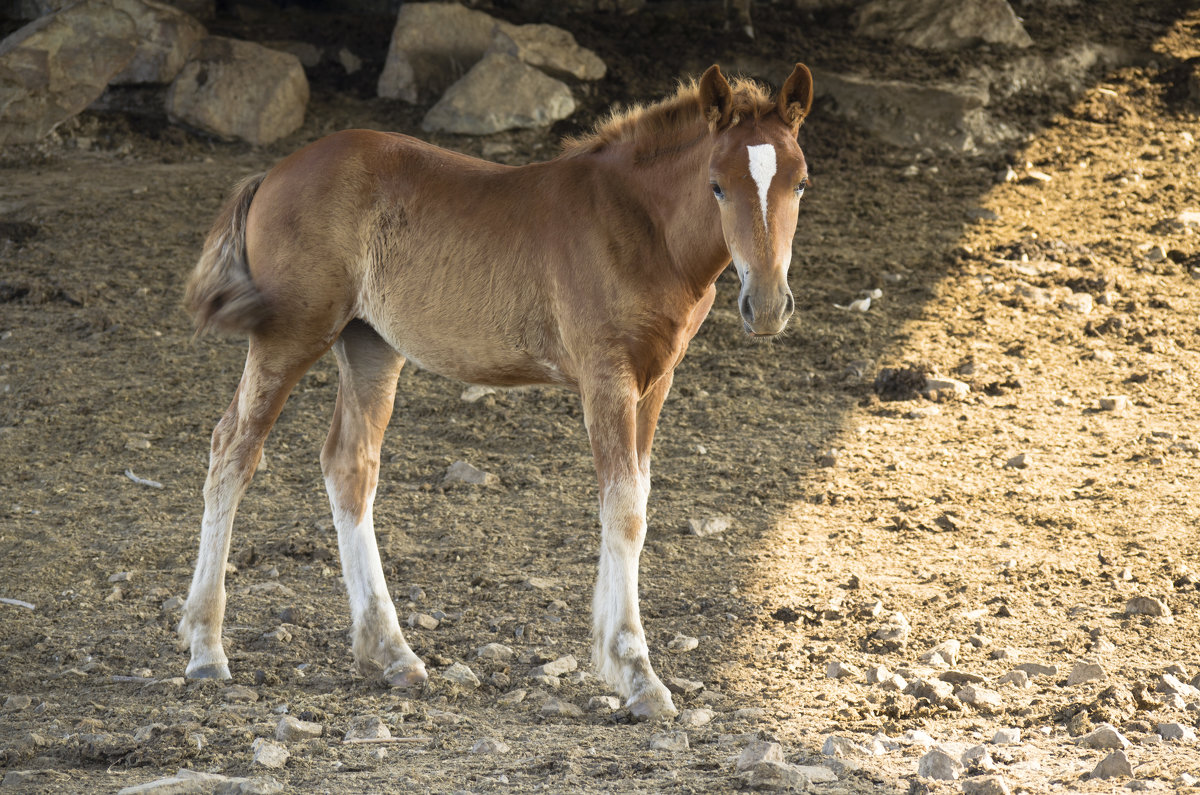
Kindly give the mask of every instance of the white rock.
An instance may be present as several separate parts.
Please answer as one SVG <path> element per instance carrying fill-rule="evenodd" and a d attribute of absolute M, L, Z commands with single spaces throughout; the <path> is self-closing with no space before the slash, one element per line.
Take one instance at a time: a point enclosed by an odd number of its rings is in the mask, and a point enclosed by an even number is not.
<path fill-rule="evenodd" d="M 477 658 L 490 661 L 505 662 L 513 659 L 515 653 L 513 649 L 506 645 L 498 643 L 489 643 L 477 650 Z"/>
<path fill-rule="evenodd" d="M 1034 457 L 1031 453 L 1023 452 L 1009 458 L 1005 463 L 1005 468 L 1025 469 L 1031 466 L 1034 461 Z"/>
<path fill-rule="evenodd" d="M 865 678 L 868 684 L 877 684 L 889 680 L 893 675 L 886 666 L 880 665 L 876 665 L 867 669 Z"/>
<path fill-rule="evenodd" d="M 798 766 L 776 761 L 762 761 L 753 765 L 741 774 L 746 786 L 753 790 L 807 791 L 812 783 L 824 783 L 837 781 L 836 775 L 828 768 L 821 766 Z"/>
<path fill-rule="evenodd" d="M 455 662 L 441 673 L 448 680 L 461 686 L 473 689 L 480 686 L 480 681 L 470 667 L 460 662 Z"/>
<path fill-rule="evenodd" d="M 956 694 L 957 698 L 964 703 L 975 707 L 981 711 L 995 711 L 1003 708 L 1003 698 L 998 692 L 976 685 L 967 685 L 959 690 Z"/>
<path fill-rule="evenodd" d="M 581 717 L 583 713 L 582 709 L 570 702 L 564 701 L 555 697 L 551 697 L 546 699 L 541 708 L 541 714 L 552 717 Z"/>
<path fill-rule="evenodd" d="M 474 403 L 490 395 L 496 394 L 496 389 L 490 386 L 474 385 L 470 385 L 463 390 L 460 397 L 462 401 L 469 403 Z"/>
<path fill-rule="evenodd" d="M 938 378 L 927 376 L 925 381 L 924 392 L 928 395 L 934 395 L 944 393 L 949 393 L 960 397 L 968 395 L 970 391 L 970 386 L 963 381 L 947 377 L 943 378 Z"/>
<path fill-rule="evenodd" d="M 733 521 L 732 517 L 724 515 L 688 519 L 688 526 L 691 534 L 698 537 L 706 537 L 722 533 L 732 527 Z"/>
<path fill-rule="evenodd" d="M 826 668 L 826 677 L 833 679 L 841 679 L 846 678 L 853 679 L 857 679 L 861 674 L 860 670 L 854 665 L 837 661 L 831 661 Z"/>
<path fill-rule="evenodd" d="M 1002 775 L 989 775 L 987 776 L 966 778 L 961 783 L 963 795 L 1011 795 L 1011 790 Z"/>
<path fill-rule="evenodd" d="M 536 667 L 531 671 L 531 675 L 561 676 L 576 670 L 578 666 L 576 658 L 572 655 L 568 654 L 555 660 Z"/>
<path fill-rule="evenodd" d="M 964 768 L 961 762 L 942 749 L 934 748 L 921 757 L 918 764 L 917 774 L 922 777 L 938 780 L 957 780 L 961 775 Z"/>
<path fill-rule="evenodd" d="M 997 745 L 1004 745 L 1019 744 L 1021 741 L 1021 730 L 1017 728 L 1001 728 L 996 731 L 991 742 Z"/>
<path fill-rule="evenodd" d="M 580 46 L 569 31 L 547 24 L 529 24 L 496 30 L 487 52 L 498 52 L 507 54 L 554 77 L 582 80 L 597 80 L 604 77 L 607 65 L 593 52 Z"/>
<path fill-rule="evenodd" d="M 620 708 L 620 702 L 618 698 L 614 696 L 593 696 L 588 703 L 588 710 L 595 712 L 610 711 L 615 711 Z"/>
<path fill-rule="evenodd" d="M 760 740 L 754 740 L 745 746 L 737 760 L 735 768 L 739 771 L 747 770 L 760 762 L 768 761 L 781 763 L 785 761 L 782 746 L 778 743 Z"/>
<path fill-rule="evenodd" d="M 649 746 L 651 750 L 673 751 L 681 751 L 688 750 L 689 746 L 688 734 L 684 731 L 669 731 L 652 735 L 649 741 Z"/>
<path fill-rule="evenodd" d="M 510 750 L 510 746 L 500 739 L 496 738 L 485 738 L 476 742 L 471 749 L 471 753 L 483 754 L 506 753 Z"/>
<path fill-rule="evenodd" d="M 822 754 L 826 756 L 846 758 L 864 757 L 873 756 L 871 749 L 862 744 L 841 736 L 833 735 L 827 737 L 822 747 Z"/>
<path fill-rule="evenodd" d="M 389 729 L 382 719 L 376 715 L 361 715 L 351 718 L 344 740 L 351 741 L 386 739 L 392 736 Z"/>
<path fill-rule="evenodd" d="M 1165 693 L 1177 695 L 1185 699 L 1195 699 L 1200 698 L 1200 689 L 1193 685 L 1181 682 L 1176 676 L 1170 673 L 1164 673 L 1159 678 L 1159 690 Z M 1199 676 L 1194 681 L 1200 680 Z"/>
<path fill-rule="evenodd" d="M 676 721 L 681 725 L 689 727 L 698 727 L 706 725 L 712 721 L 715 716 L 715 712 L 711 709 L 707 708 L 689 708 L 682 711 Z"/>
<path fill-rule="evenodd" d="M 895 612 L 888 617 L 880 628 L 874 633 L 873 638 L 882 642 L 883 647 L 890 650 L 903 651 L 907 645 L 907 641 L 911 631 L 911 626 L 905 616 L 899 612 Z"/>
<path fill-rule="evenodd" d="M 491 486 L 499 483 L 499 477 L 491 473 L 485 472 L 464 461 L 453 462 L 447 470 L 441 482 L 446 485 L 455 484 L 462 484 Z"/>
<path fill-rule="evenodd" d="M 285 746 L 280 743 L 262 738 L 257 738 L 252 746 L 253 752 L 253 764 L 270 769 L 278 769 L 284 767 L 290 755 Z"/>
<path fill-rule="evenodd" d="M 1127 396 L 1121 395 L 1100 396 L 1098 403 L 1101 410 L 1117 413 L 1121 413 L 1129 411 L 1132 407 L 1132 402 Z"/>
<path fill-rule="evenodd" d="M 485 135 L 511 129 L 542 128 L 569 116 L 575 111 L 576 105 L 569 88 L 563 83 L 508 55 L 494 53 L 484 57 L 461 79 L 452 85 L 426 115 L 421 128 L 427 132 L 445 132 L 475 135 Z"/>
<path fill-rule="evenodd" d="M 1031 677 L 1048 677 L 1053 678 L 1059 676 L 1059 668 L 1055 665 L 1046 665 L 1038 663 L 1029 662 L 1018 665 L 1014 670 L 1022 671 Z"/>
<path fill-rule="evenodd" d="M 1106 675 L 1102 666 L 1097 663 L 1082 661 L 1076 662 L 1067 678 L 1067 686 L 1074 686 L 1092 681 L 1103 680 Z"/>
<path fill-rule="evenodd" d="M 919 657 L 919 661 L 936 666 L 942 666 L 955 667 L 961 646 L 959 641 L 951 639 L 939 644 Z"/>
<path fill-rule="evenodd" d="M 1128 748 L 1130 743 L 1115 727 L 1108 723 L 1102 723 L 1091 732 L 1080 737 L 1075 741 L 1078 745 L 1099 750 L 1122 749 Z"/>
<path fill-rule="evenodd" d="M 413 612 L 407 617 L 407 623 L 410 628 L 415 628 L 419 627 L 423 629 L 430 630 L 436 629 L 441 624 L 438 620 L 432 616 L 423 613 Z"/>
<path fill-rule="evenodd" d="M 997 681 L 997 685 L 1010 684 L 1019 689 L 1025 689 L 1032 686 L 1030 678 L 1026 672 L 1019 670 L 1014 670 L 1000 677 Z"/>
<path fill-rule="evenodd" d="M 1125 615 L 1142 615 L 1156 617 L 1168 617 L 1172 615 L 1170 609 L 1163 601 L 1153 597 L 1137 596 L 1128 600 L 1124 609 Z"/>
<path fill-rule="evenodd" d="M 1175 722 L 1173 723 L 1163 723 L 1158 725 L 1156 729 L 1156 733 L 1165 740 L 1178 740 L 1186 742 L 1194 742 L 1197 738 L 1196 732 L 1192 727 L 1185 724 Z"/>
<path fill-rule="evenodd" d="M 686 679 L 681 677 L 670 677 L 665 680 L 665 683 L 671 692 L 681 695 L 690 695 L 704 689 L 704 683 L 699 681 Z"/>
<path fill-rule="evenodd" d="M 1133 774 L 1132 768 L 1127 756 L 1123 750 L 1117 750 L 1106 757 L 1098 764 L 1088 776 L 1093 779 L 1130 778 Z"/>
<path fill-rule="evenodd" d="M 697 638 L 680 634 L 677 634 L 667 645 L 667 650 L 676 653 L 683 653 L 691 651 L 697 648 L 699 643 Z"/>
<path fill-rule="evenodd" d="M 289 715 L 285 715 L 280 720 L 276 728 L 275 739 L 284 742 L 289 742 L 320 737 L 324 731 L 323 725 L 319 723 L 304 721 Z"/>
<path fill-rule="evenodd" d="M 1062 304 L 1063 308 L 1074 313 L 1086 315 L 1092 313 L 1094 306 L 1094 301 L 1091 295 L 1087 293 L 1074 293 L 1063 299 Z"/>

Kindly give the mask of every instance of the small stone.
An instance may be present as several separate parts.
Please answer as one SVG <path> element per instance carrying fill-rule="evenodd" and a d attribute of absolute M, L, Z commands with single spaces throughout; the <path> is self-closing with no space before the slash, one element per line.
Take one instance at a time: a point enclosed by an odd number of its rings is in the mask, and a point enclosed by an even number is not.
<path fill-rule="evenodd" d="M 443 485 L 465 484 L 472 485 L 493 486 L 499 484 L 499 477 L 491 473 L 485 472 L 464 461 L 455 461 L 447 470 L 442 481 Z"/>
<path fill-rule="evenodd" d="M 939 664 L 955 668 L 961 645 L 959 641 L 951 639 L 939 644 L 929 651 L 920 656 L 920 661 L 937 666 Z"/>
<path fill-rule="evenodd" d="M 21 711 L 32 705 L 32 698 L 27 695 L 11 695 L 5 699 L 4 708 L 5 711 Z"/>
<path fill-rule="evenodd" d="M 284 767 L 290 755 L 284 744 L 258 737 L 254 742 L 252 748 L 254 752 L 252 761 L 254 765 L 271 769 L 278 769 Z"/>
<path fill-rule="evenodd" d="M 556 697 L 548 697 L 541 707 L 541 714 L 551 717 L 581 717 L 583 713 L 582 709 L 576 705 L 570 702 L 564 701 Z"/>
<path fill-rule="evenodd" d="M 926 376 L 923 392 L 928 396 L 936 397 L 945 394 L 950 394 L 959 397 L 969 395 L 970 387 L 966 382 L 951 378 L 938 378 Z"/>
<path fill-rule="evenodd" d="M 665 684 L 672 693 L 683 695 L 690 695 L 704 688 L 703 682 L 688 679 L 680 677 L 670 677 L 665 680 Z"/>
<path fill-rule="evenodd" d="M 496 704 L 506 706 L 513 706 L 522 702 L 527 697 L 527 691 L 524 689 L 516 689 L 503 694 L 496 699 Z"/>
<path fill-rule="evenodd" d="M 1017 728 L 1001 728 L 996 731 L 991 742 L 996 745 L 1004 745 L 1019 744 L 1021 741 L 1021 730 Z"/>
<path fill-rule="evenodd" d="M 1140 596 L 1129 599 L 1123 612 L 1127 615 L 1142 615 L 1156 617 L 1168 617 L 1172 615 L 1168 606 L 1161 600 L 1153 597 Z"/>
<path fill-rule="evenodd" d="M 987 745 L 981 744 L 968 749 L 961 754 L 960 760 L 964 767 L 976 771 L 990 771 L 995 770 L 995 765 Z"/>
<path fill-rule="evenodd" d="M 956 671 L 946 671 L 939 674 L 938 678 L 955 686 L 976 685 L 986 684 L 988 680 L 984 676 L 965 671 Z"/>
<path fill-rule="evenodd" d="M 918 699 L 924 699 L 934 704 L 942 704 L 953 696 L 953 686 L 946 682 L 933 678 L 929 679 L 918 679 L 912 682 L 905 688 L 904 692 Z"/>
<path fill-rule="evenodd" d="M 688 526 L 691 534 L 698 537 L 706 537 L 723 533 L 732 527 L 733 521 L 732 517 L 724 515 L 688 519 Z"/>
<path fill-rule="evenodd" d="M 464 389 L 460 397 L 463 402 L 474 403 L 479 401 L 488 396 L 496 394 L 496 389 L 490 386 L 472 385 Z"/>
<path fill-rule="evenodd" d="M 843 758 L 866 757 L 872 755 L 871 750 L 865 746 L 848 738 L 835 735 L 831 735 L 824 741 L 821 752 L 825 756 Z"/>
<path fill-rule="evenodd" d="M 755 790 L 798 791 L 807 791 L 811 783 L 837 781 L 836 775 L 828 768 L 817 766 L 798 766 L 776 761 L 762 761 L 755 764 L 741 774 L 747 788 Z"/>
<path fill-rule="evenodd" d="M 123 571 L 112 574 L 108 578 L 108 583 L 118 583 L 131 581 L 133 577 L 133 572 L 127 571 Z"/>
<path fill-rule="evenodd" d="M 289 715 L 285 715 L 280 720 L 276 728 L 275 737 L 278 741 L 288 742 L 321 737 L 324 731 L 324 727 L 321 723 L 304 721 Z"/>
<path fill-rule="evenodd" d="M 938 780 L 957 780 L 965 769 L 960 761 L 939 748 L 935 748 L 926 753 L 919 760 L 917 773 L 920 777 Z"/>
<path fill-rule="evenodd" d="M 1133 774 L 1132 767 L 1124 751 L 1118 750 L 1102 759 L 1088 776 L 1094 779 L 1105 779 L 1121 777 L 1131 778 Z"/>
<path fill-rule="evenodd" d="M 506 645 L 498 643 L 489 643 L 477 650 L 477 658 L 483 660 L 499 662 L 506 662 L 512 660 L 515 655 L 514 649 Z"/>
<path fill-rule="evenodd" d="M 903 692 L 906 688 L 908 684 L 904 678 L 898 674 L 894 674 L 879 683 L 879 687 L 883 690 L 890 692 Z"/>
<path fill-rule="evenodd" d="M 1005 464 L 1005 468 L 1025 469 L 1032 465 L 1033 461 L 1033 457 L 1031 453 L 1023 452 L 1008 459 Z"/>
<path fill-rule="evenodd" d="M 543 674 L 536 673 L 530 675 L 529 679 L 531 684 L 552 690 L 558 690 L 562 683 L 560 678 Z"/>
<path fill-rule="evenodd" d="M 1015 670 L 1021 671 L 1032 677 L 1049 677 L 1053 678 L 1059 676 L 1059 668 L 1055 665 L 1047 665 L 1029 662 L 1016 666 Z"/>
<path fill-rule="evenodd" d="M 960 689 L 955 695 L 961 701 L 972 706 L 981 711 L 987 712 L 1002 709 L 1003 705 L 1003 699 L 999 693 L 993 690 L 975 685 L 969 685 Z"/>
<path fill-rule="evenodd" d="M 963 795 L 1011 795 L 1011 790 L 1002 775 L 989 775 L 987 776 L 967 778 L 962 781 L 962 789 Z"/>
<path fill-rule="evenodd" d="M 854 665 L 837 661 L 831 661 L 826 668 L 826 677 L 833 679 L 844 679 L 842 678 L 856 679 L 861 676 L 861 671 Z"/>
<path fill-rule="evenodd" d="M 748 707 L 735 710 L 732 714 L 732 719 L 740 721 L 757 721 L 763 719 L 766 715 L 766 709 L 759 707 Z"/>
<path fill-rule="evenodd" d="M 1084 661 L 1080 661 L 1075 664 L 1067 678 L 1067 686 L 1074 686 L 1093 681 L 1103 680 L 1105 677 L 1105 672 L 1102 666 L 1098 664 Z"/>
<path fill-rule="evenodd" d="M 1156 733 L 1165 740 L 1178 740 L 1188 742 L 1194 742 L 1197 738 L 1195 730 L 1190 726 L 1180 723 L 1174 722 L 1159 724 L 1156 729 Z"/>
<path fill-rule="evenodd" d="M 1089 293 L 1074 293 L 1064 298 L 1062 302 L 1062 306 L 1065 310 L 1079 314 L 1086 315 L 1091 313 L 1094 308 L 1094 300 Z"/>
<path fill-rule="evenodd" d="M 1170 673 L 1164 673 L 1159 678 L 1159 682 L 1158 689 L 1162 692 L 1177 695 L 1185 699 L 1195 699 L 1200 698 L 1200 690 L 1194 685 L 1183 683 L 1174 675 Z"/>
<path fill-rule="evenodd" d="M 258 776 L 251 778 L 238 777 L 226 779 L 218 783 L 215 789 L 211 791 L 213 795 L 275 795 L 284 791 L 283 784 L 273 777 L 267 776 Z"/>
<path fill-rule="evenodd" d="M 480 681 L 470 667 L 460 662 L 455 662 L 444 671 L 442 672 L 442 676 L 460 686 L 473 689 L 480 686 Z"/>
<path fill-rule="evenodd" d="M 344 740 L 349 742 L 367 740 L 387 739 L 392 736 L 389 729 L 380 716 L 374 715 L 360 715 L 351 718 Z"/>
<path fill-rule="evenodd" d="M 478 741 L 471 748 L 471 753 L 482 754 L 506 753 L 511 750 L 509 745 L 502 740 L 497 738 L 486 738 Z"/>
<path fill-rule="evenodd" d="M 761 740 L 754 740 L 745 746 L 738 758 L 735 766 L 738 771 L 747 770 L 760 762 L 769 761 L 781 763 L 785 761 L 782 746 L 778 743 Z"/>
<path fill-rule="evenodd" d="M 1200 777 L 1184 772 L 1178 776 L 1177 781 L 1181 786 L 1188 787 L 1193 787 L 1200 786 Z"/>
<path fill-rule="evenodd" d="M 258 693 L 247 687 L 240 685 L 232 685 L 222 690 L 222 697 L 224 701 L 239 703 L 251 703 L 256 702 L 259 698 Z"/>
<path fill-rule="evenodd" d="M 1103 723 L 1089 733 L 1077 739 L 1076 743 L 1082 746 L 1098 750 L 1124 749 L 1129 747 L 1130 743 L 1115 727 L 1108 723 Z"/>
<path fill-rule="evenodd" d="M 973 648 L 983 648 L 989 646 L 991 643 L 991 639 L 986 636 L 979 634 L 973 634 L 969 636 L 968 641 Z"/>
<path fill-rule="evenodd" d="M 680 725 L 691 727 L 698 727 L 706 725 L 712 721 L 715 716 L 715 712 L 711 709 L 707 708 L 696 708 L 694 709 L 684 709 L 680 714 L 677 720 Z"/>
<path fill-rule="evenodd" d="M 674 751 L 681 751 L 688 750 L 689 746 L 688 736 L 686 731 L 673 731 L 658 733 L 651 736 L 649 746 L 651 750 Z"/>
<path fill-rule="evenodd" d="M 1117 413 L 1122 413 L 1128 411 L 1132 408 L 1132 401 L 1127 396 L 1121 395 L 1101 396 L 1098 401 L 1100 410 Z"/>
<path fill-rule="evenodd" d="M 594 696 L 589 699 L 587 709 L 592 712 L 615 711 L 620 708 L 620 700 L 614 696 Z"/>
<path fill-rule="evenodd" d="M 889 680 L 893 675 L 886 666 L 878 665 L 867 669 L 865 678 L 868 684 L 878 684 Z"/>
<path fill-rule="evenodd" d="M 883 648 L 890 651 L 902 651 L 907 647 L 907 643 L 911 630 L 911 626 L 906 617 L 901 612 L 894 612 L 873 635 L 874 639 L 880 641 Z"/>
<path fill-rule="evenodd" d="M 421 628 L 427 630 L 434 630 L 441 624 L 438 620 L 432 616 L 424 613 L 413 612 L 408 616 L 407 623 L 410 628 Z"/>
<path fill-rule="evenodd" d="M 676 653 L 683 653 L 691 651 L 697 648 L 699 642 L 697 638 L 680 634 L 677 634 L 667 645 L 667 650 Z"/>
<path fill-rule="evenodd" d="M 1000 677 L 997 681 L 997 685 L 1011 684 L 1018 689 L 1025 689 L 1031 687 L 1031 681 L 1029 676 L 1026 672 L 1019 670 L 1014 670 Z"/>
<path fill-rule="evenodd" d="M 989 655 L 989 659 L 1003 661 L 1014 661 L 1020 657 L 1020 652 L 1010 647 L 1003 647 L 992 650 Z"/>
<path fill-rule="evenodd" d="M 533 669 L 531 675 L 561 676 L 571 672 L 577 669 L 578 665 L 576 658 L 569 654 L 547 663 Z"/>
<path fill-rule="evenodd" d="M 1166 259 L 1166 251 L 1162 245 L 1157 244 L 1142 246 L 1144 257 L 1151 262 L 1159 262 Z"/>

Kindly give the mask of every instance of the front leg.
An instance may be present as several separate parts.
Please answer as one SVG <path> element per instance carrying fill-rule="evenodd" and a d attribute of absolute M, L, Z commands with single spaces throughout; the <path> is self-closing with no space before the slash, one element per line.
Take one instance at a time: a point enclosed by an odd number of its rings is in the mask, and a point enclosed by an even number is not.
<path fill-rule="evenodd" d="M 664 717 L 677 714 L 669 692 L 651 668 L 638 606 L 638 564 L 646 533 L 646 505 L 649 488 L 648 466 L 643 473 L 638 456 L 638 393 L 632 379 L 614 379 L 590 383 L 583 391 L 584 411 L 599 481 L 602 530 L 598 576 L 593 605 L 593 659 L 598 675 L 626 699 L 626 705 L 635 716 Z"/>

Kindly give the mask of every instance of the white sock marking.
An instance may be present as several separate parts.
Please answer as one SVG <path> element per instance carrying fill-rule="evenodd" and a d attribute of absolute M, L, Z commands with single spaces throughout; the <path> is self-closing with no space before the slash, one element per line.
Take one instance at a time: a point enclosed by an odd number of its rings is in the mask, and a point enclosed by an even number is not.
<path fill-rule="evenodd" d="M 764 224 L 764 230 L 768 230 L 768 190 L 777 169 L 776 151 L 773 145 L 769 144 L 748 146 L 750 176 L 754 179 L 757 187 Z"/>

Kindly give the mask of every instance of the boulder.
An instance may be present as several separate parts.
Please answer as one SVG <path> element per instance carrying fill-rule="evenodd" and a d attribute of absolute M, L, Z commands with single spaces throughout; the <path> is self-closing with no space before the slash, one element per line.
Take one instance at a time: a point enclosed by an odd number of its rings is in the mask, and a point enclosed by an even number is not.
<path fill-rule="evenodd" d="M 814 70 L 814 82 L 818 95 L 832 98 L 836 115 L 857 124 L 887 143 L 906 148 L 929 148 L 950 153 L 974 153 L 1013 137 L 1015 133 L 989 116 L 985 109 L 989 98 L 987 88 L 979 85 L 930 84 L 925 85 L 893 80 L 879 80 L 853 75 Z"/>
<path fill-rule="evenodd" d="M 940 0 L 873 0 L 858 11 L 855 18 L 859 35 L 881 39 L 891 39 L 905 45 L 931 50 L 954 50 L 985 43 L 1015 47 L 1028 47 L 1033 44 L 1007 0 L 961 0 L 951 3 Z"/>
<path fill-rule="evenodd" d="M 183 67 L 196 44 L 208 34 L 205 28 L 192 16 L 171 6 L 152 0 L 114 0 L 115 4 L 132 18 L 136 29 L 137 45 L 133 58 L 126 67 L 109 82 L 115 84 L 170 83 Z"/>
<path fill-rule="evenodd" d="M 574 113 L 575 103 L 568 86 L 509 55 L 493 53 L 480 61 L 460 80 L 450 87 L 423 119 L 422 128 L 429 133 L 437 131 L 476 135 L 485 135 L 509 129 L 545 127 Z"/>
<path fill-rule="evenodd" d="M 248 42 L 213 36 L 202 40 L 170 88 L 166 101 L 169 118 L 224 138 L 239 138 L 257 145 L 270 143 L 295 131 L 303 123 L 309 90 L 303 67 L 295 56 Z"/>
<path fill-rule="evenodd" d="M 547 24 L 528 24 L 506 30 L 496 29 L 487 53 L 499 52 L 507 54 L 554 77 L 584 80 L 597 80 L 603 78 L 606 72 L 606 65 L 594 52 L 579 45 L 569 31 Z"/>
<path fill-rule="evenodd" d="M 127 67 L 136 52 L 136 27 L 129 14 L 119 12 L 117 4 L 108 0 L 85 0 L 80 3 L 35 21 L 19 29 L 0 42 L 0 144 L 31 143 L 45 136 L 59 124 L 77 114 L 98 97 L 111 79 Z"/>
<path fill-rule="evenodd" d="M 496 28 L 509 35 L 517 26 L 496 19 L 483 12 L 469 9 L 455 3 L 406 3 L 401 7 L 392 35 L 385 64 L 377 84 L 377 95 L 412 103 L 422 102 L 443 92 L 480 60 L 491 44 Z"/>

